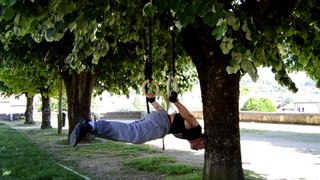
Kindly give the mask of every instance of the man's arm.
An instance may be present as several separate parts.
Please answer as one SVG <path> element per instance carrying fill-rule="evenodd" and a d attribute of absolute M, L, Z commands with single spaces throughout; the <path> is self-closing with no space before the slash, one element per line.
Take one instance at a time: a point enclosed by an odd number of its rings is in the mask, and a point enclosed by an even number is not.
<path fill-rule="evenodd" d="M 154 109 L 157 111 L 166 111 L 164 108 L 155 101 L 150 104 L 154 107 Z"/>
<path fill-rule="evenodd" d="M 183 105 L 177 100 L 178 101 L 172 103 L 177 107 L 177 108 L 180 114 L 185 120 L 188 124 L 185 124 L 187 129 L 190 128 L 197 127 L 199 124 L 195 117 L 190 113 L 184 105 Z"/>
<path fill-rule="evenodd" d="M 156 111 L 166 111 L 162 106 L 155 101 L 155 98 L 153 94 L 148 94 L 147 97 L 148 101 L 149 101 Z"/>

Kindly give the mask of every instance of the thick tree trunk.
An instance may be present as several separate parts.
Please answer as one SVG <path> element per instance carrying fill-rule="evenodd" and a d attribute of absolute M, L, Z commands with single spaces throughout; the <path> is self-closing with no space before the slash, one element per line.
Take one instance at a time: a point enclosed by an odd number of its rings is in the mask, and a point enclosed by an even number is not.
<path fill-rule="evenodd" d="M 78 122 L 83 118 L 90 118 L 91 108 L 91 100 L 94 83 L 97 77 L 97 75 L 96 74 L 92 74 L 89 72 L 82 72 L 79 74 L 74 74 L 70 75 L 66 73 L 61 76 L 63 77 L 66 89 L 68 105 L 68 109 L 69 131 L 69 138 L 72 131 Z"/>
<path fill-rule="evenodd" d="M 25 93 L 27 100 L 25 115 L 25 124 L 33 124 L 35 123 L 33 119 L 33 102 L 34 96 L 31 96 L 27 94 L 29 93 Z"/>
<path fill-rule="evenodd" d="M 209 138 L 205 154 L 204 175 L 203 179 L 211 180 L 212 179 L 244 179 L 241 156 L 239 122 L 239 109 L 238 105 L 239 95 L 239 83 L 240 77 L 239 73 L 230 75 L 226 72 L 226 68 L 230 60 L 227 56 L 223 55 L 217 43 L 213 39 L 211 34 L 212 29 L 206 28 L 202 25 L 197 25 L 198 21 L 192 26 L 188 26 L 182 30 L 183 44 L 188 53 L 192 58 L 198 72 L 200 82 L 202 97 L 205 128 L 205 133 Z"/>
<path fill-rule="evenodd" d="M 46 95 L 42 95 L 42 118 L 41 129 L 46 129 L 51 128 L 51 112 L 50 101 L 50 97 Z"/>

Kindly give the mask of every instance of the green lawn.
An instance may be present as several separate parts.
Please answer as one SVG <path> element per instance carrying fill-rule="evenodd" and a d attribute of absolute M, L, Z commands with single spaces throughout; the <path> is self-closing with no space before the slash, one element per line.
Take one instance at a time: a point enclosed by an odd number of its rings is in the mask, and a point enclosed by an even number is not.
<path fill-rule="evenodd" d="M 32 143 L 24 136 L 20 133 L 4 124 L 0 123 L 0 163 L 0 179 L 81 179 L 79 175 L 65 169 L 53 161 L 49 155 L 44 151 L 40 149 Z"/>
<path fill-rule="evenodd" d="M 0 179 L 84 179 L 89 176 L 92 179 L 157 179 L 161 176 L 163 179 L 184 180 L 197 180 L 202 178 L 202 167 L 197 167 L 187 164 L 177 163 L 174 156 L 158 149 L 152 148 L 147 145 L 135 145 L 98 139 L 93 142 L 80 144 L 75 148 L 67 145 L 67 131 L 64 130 L 62 135 L 58 135 L 56 129 L 39 130 L 39 126 L 29 125 L 25 125 L 21 122 L 14 122 L 13 124 L 6 122 L 6 124 L 0 122 Z M 246 179 L 260 179 L 262 178 L 248 171 L 245 171 Z M 18 127 L 19 130 L 13 129 L 7 125 Z"/>

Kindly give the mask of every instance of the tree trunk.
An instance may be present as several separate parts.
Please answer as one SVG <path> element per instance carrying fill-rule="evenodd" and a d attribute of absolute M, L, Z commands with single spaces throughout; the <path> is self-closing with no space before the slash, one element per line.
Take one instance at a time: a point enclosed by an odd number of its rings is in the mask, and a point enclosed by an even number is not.
<path fill-rule="evenodd" d="M 211 34 L 212 30 L 213 29 L 207 28 L 203 25 L 199 25 L 197 20 L 193 26 L 190 25 L 182 30 L 183 44 L 186 50 L 191 57 L 197 69 L 200 82 L 203 106 L 205 133 L 209 138 L 205 153 L 204 174 L 203 180 L 204 179 L 212 180 L 210 179 L 244 179 L 241 156 L 239 122 L 239 109 L 238 105 L 239 95 L 239 83 L 240 77 L 239 73 L 230 75 L 226 72 L 226 68 L 231 58 L 223 55 L 218 44 L 214 40 Z"/>
<path fill-rule="evenodd" d="M 62 109 L 62 104 L 63 90 L 64 86 L 63 88 L 63 81 L 64 80 L 60 79 L 60 83 L 58 97 L 59 95 L 58 102 L 58 134 L 61 134 L 62 130 L 63 115 L 62 112 L 63 114 Z"/>
<path fill-rule="evenodd" d="M 43 95 L 42 93 L 42 118 L 41 129 L 46 129 L 51 128 L 51 112 L 50 101 L 50 97 L 47 95 Z"/>
<path fill-rule="evenodd" d="M 25 124 L 33 124 L 35 123 L 33 119 L 33 102 L 34 96 L 31 96 L 27 94 L 29 93 L 25 93 L 27 100 L 25 115 Z"/>
<path fill-rule="evenodd" d="M 78 122 L 83 118 L 90 118 L 91 108 L 91 100 L 94 83 L 97 77 L 97 75 L 96 74 L 92 74 L 89 72 L 82 72 L 79 74 L 75 74 L 69 75 L 67 72 L 62 75 L 66 89 L 68 105 L 68 109 L 69 131 L 69 138 L 72 131 Z"/>

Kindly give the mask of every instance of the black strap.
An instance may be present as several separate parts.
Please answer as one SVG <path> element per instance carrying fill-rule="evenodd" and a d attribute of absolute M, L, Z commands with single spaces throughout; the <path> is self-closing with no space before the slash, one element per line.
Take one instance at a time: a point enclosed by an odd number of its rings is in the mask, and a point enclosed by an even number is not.
<path fill-rule="evenodd" d="M 150 82 L 153 80 L 152 77 L 152 19 L 153 18 L 149 17 L 149 46 L 148 50 L 149 50 L 148 54 L 149 58 L 149 64 L 148 69 L 149 73 L 148 76 L 149 74 L 148 78 Z"/>
<path fill-rule="evenodd" d="M 147 43 L 145 29 L 143 35 L 144 42 L 144 46 L 146 51 L 145 54 L 146 54 L 145 59 L 145 80 L 149 80 L 150 83 L 152 80 L 152 46 L 152 19 L 153 18 L 149 17 L 149 44 Z M 147 98 L 146 99 L 147 109 L 147 113 L 150 113 L 150 109 L 149 104 Z M 148 93 L 148 89 L 146 85 L 146 93 Z"/>
<path fill-rule="evenodd" d="M 175 25 L 171 26 L 171 39 L 172 37 L 171 46 L 171 55 L 170 70 L 170 77 L 172 77 L 172 79 L 175 75 L 175 55 L 176 57 L 175 50 L 175 32 L 174 30 L 175 26 L 173 26 Z"/>
<path fill-rule="evenodd" d="M 169 80 L 168 85 L 170 87 L 167 87 L 168 93 L 167 91 L 168 98 L 168 100 L 171 94 L 171 90 L 170 90 L 172 83 L 171 83 L 175 76 L 175 59 L 176 55 L 175 50 L 175 33 L 174 28 L 175 28 L 174 24 L 170 27 L 171 33 L 171 53 L 170 68 L 170 72 L 168 82 Z M 169 100 L 167 103 L 167 111 L 169 108 Z"/>

